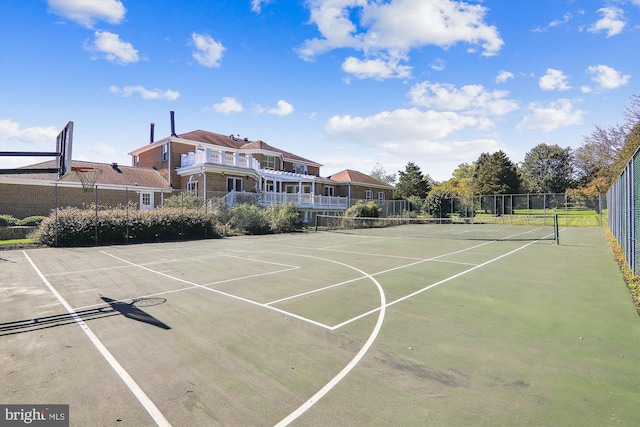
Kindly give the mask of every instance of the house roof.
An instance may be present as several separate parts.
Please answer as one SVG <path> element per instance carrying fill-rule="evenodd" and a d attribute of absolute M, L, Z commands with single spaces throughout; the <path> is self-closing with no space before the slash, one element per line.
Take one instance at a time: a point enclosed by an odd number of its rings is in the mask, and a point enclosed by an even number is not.
<path fill-rule="evenodd" d="M 178 138 L 192 141 L 212 144 L 229 148 L 238 149 L 248 141 L 232 135 L 224 135 L 202 130 L 195 130 L 193 131 L 178 135 Z"/>
<path fill-rule="evenodd" d="M 177 138 L 198 143 L 204 143 L 237 150 L 242 150 L 252 152 L 266 151 L 280 154 L 285 160 L 319 167 L 322 165 L 313 161 L 270 145 L 261 140 L 251 141 L 246 138 L 242 138 L 232 135 L 224 135 L 212 132 L 201 130 L 196 130 L 185 133 L 179 134 Z M 131 156 L 147 150 L 155 144 L 153 144 L 141 147 L 129 153 Z M 155 141 L 156 144 L 165 143 L 167 139 Z"/>
<path fill-rule="evenodd" d="M 391 189 L 393 188 L 393 186 L 375 178 L 358 171 L 347 169 L 332 175 L 328 178 L 334 181 L 344 183 L 346 182 L 350 183 L 370 185 L 380 187 L 385 187 Z"/>
<path fill-rule="evenodd" d="M 281 154 L 284 160 L 286 160 L 320 167 L 322 165 L 305 158 L 270 145 L 263 141 L 258 140 L 245 143 L 241 148 L 242 150 L 253 151 L 251 150 L 260 151 L 269 151 Z"/>
<path fill-rule="evenodd" d="M 128 186 L 134 186 L 167 189 L 171 189 L 166 181 L 158 171 L 151 168 L 124 166 L 116 164 L 111 164 L 72 160 L 72 167 L 99 169 L 101 172 L 96 182 L 99 185 Z M 33 180 L 81 183 L 76 173 L 71 172 L 57 180 L 55 174 L 46 173 L 12 174 L 0 175 L 0 178 L 9 178 L 23 180 Z M 51 160 L 23 167 L 38 169 L 55 168 L 55 160 Z"/>

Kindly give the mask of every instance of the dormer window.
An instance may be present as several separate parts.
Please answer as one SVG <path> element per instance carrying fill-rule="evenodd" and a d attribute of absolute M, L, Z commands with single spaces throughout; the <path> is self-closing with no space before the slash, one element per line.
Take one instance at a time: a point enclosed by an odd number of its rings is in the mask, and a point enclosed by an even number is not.
<path fill-rule="evenodd" d="M 269 169 L 276 170 L 276 156 L 264 155 L 263 157 L 263 161 L 262 165 L 264 169 Z"/>
<path fill-rule="evenodd" d="M 294 168 L 294 172 L 300 174 L 306 174 L 308 173 L 308 169 L 307 165 L 294 164 L 293 166 Z"/>

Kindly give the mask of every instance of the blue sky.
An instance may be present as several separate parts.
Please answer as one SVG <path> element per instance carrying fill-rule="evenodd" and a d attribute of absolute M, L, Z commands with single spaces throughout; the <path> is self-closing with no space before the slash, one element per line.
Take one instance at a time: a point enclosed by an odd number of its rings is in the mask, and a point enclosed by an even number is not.
<path fill-rule="evenodd" d="M 223 0 L 5 0 L 0 3 L 0 151 L 53 151 L 57 133 L 70 120 L 75 121 L 73 159 L 132 164 L 127 153 L 149 142 L 149 123 L 154 121 L 156 139 L 170 135 L 169 111 L 174 110 L 177 134 L 199 129 L 263 141 L 322 164 L 323 177 L 348 168 L 370 173 L 378 162 L 389 174 L 403 169 L 410 160 L 437 181 L 447 180 L 458 164 L 474 162 L 482 152 L 504 151 L 517 164 L 539 142 L 577 149 L 596 124 L 607 126 L 621 121 L 632 94 L 640 94 L 640 0 Z M 15 167 L 44 160 L 40 158 L 0 157 L 0 168 Z"/>

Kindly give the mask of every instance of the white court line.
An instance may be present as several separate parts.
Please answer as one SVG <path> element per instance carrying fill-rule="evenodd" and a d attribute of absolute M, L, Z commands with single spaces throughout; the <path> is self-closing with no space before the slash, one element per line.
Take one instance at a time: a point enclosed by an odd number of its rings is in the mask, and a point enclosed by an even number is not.
<path fill-rule="evenodd" d="M 211 288 L 169 275 L 129 261 L 104 251 L 99 251 L 102 253 L 116 259 L 131 265 L 176 281 L 190 285 L 194 288 L 199 288 L 225 296 L 234 299 L 281 313 L 329 330 L 329 326 L 301 316 L 251 300 Z"/>
<path fill-rule="evenodd" d="M 387 306 L 388 307 L 413 297 L 421 293 L 447 282 L 457 278 L 470 272 L 485 266 L 498 260 L 521 250 L 537 242 L 538 241 L 533 241 L 522 246 L 516 249 L 468 269 L 444 279 L 398 299 L 388 303 Z M 376 308 L 332 327 L 331 330 L 335 330 L 378 311 L 381 308 Z"/>
<path fill-rule="evenodd" d="M 24 249 L 22 252 L 32 267 L 44 283 L 63 306 L 87 336 L 95 347 L 107 362 L 118 375 L 146 410 L 158 426 L 172 426 L 169 422 L 146 394 L 135 381 L 109 351 L 100 340 L 55 288 L 51 284 L 33 262 Z"/>
<path fill-rule="evenodd" d="M 417 265 L 426 262 L 436 261 L 443 262 L 451 262 L 449 261 L 443 261 L 438 259 L 470 250 L 489 244 L 494 242 L 485 242 L 480 244 L 467 248 L 444 254 L 434 257 L 426 259 L 419 259 L 415 262 L 396 267 L 371 274 L 370 276 L 376 276 L 397 270 Z M 315 293 L 354 282 L 369 277 L 369 275 L 361 276 L 335 284 L 298 294 L 287 297 L 266 303 L 265 305 L 270 305 L 289 300 Z M 280 252 L 273 252 L 271 253 L 293 256 L 306 256 L 304 255 Z M 369 255 L 365 253 L 354 252 L 354 254 Z M 318 259 L 325 260 L 324 258 L 316 258 Z"/>
<path fill-rule="evenodd" d="M 345 367 L 314 395 L 295 410 L 277 424 L 276 427 L 282 427 L 287 426 L 307 411 L 330 391 L 358 364 L 368 351 L 376 339 L 381 329 L 386 312 L 386 297 L 383 289 L 379 282 L 373 277 L 365 272 L 357 268 L 341 262 L 311 256 L 299 255 L 331 262 L 353 269 L 369 278 L 377 286 L 380 297 L 380 312 L 376 324 L 364 345 L 354 357 Z"/>

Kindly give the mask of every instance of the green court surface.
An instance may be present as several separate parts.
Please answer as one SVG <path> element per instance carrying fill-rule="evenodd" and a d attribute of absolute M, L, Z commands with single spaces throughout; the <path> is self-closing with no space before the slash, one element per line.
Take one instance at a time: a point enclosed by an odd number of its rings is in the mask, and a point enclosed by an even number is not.
<path fill-rule="evenodd" d="M 368 230 L 367 234 L 305 233 L 187 242 L 87 248 L 45 248 L 0 251 L 0 404 L 69 404 L 71 426 L 277 426 L 573 426 L 640 425 L 640 321 L 601 228 L 561 229 L 559 246 L 552 241 L 406 237 Z"/>

